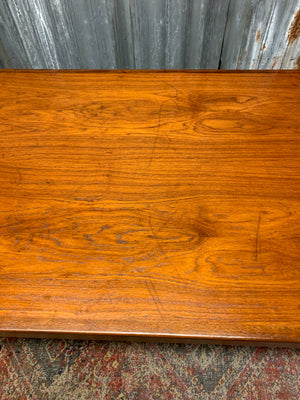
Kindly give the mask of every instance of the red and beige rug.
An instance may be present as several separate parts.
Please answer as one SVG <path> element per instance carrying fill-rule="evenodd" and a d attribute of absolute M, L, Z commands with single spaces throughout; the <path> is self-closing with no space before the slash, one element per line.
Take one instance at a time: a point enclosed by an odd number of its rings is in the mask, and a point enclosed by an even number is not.
<path fill-rule="evenodd" d="M 265 348 L 172 344 L 156 344 L 59 340 L 17 339 L 0 339 L 0 400 L 23 400 L 78 400 L 93 399 L 116 400 L 194 399 L 213 400 L 233 399 L 244 400 L 300 400 L 300 350 L 292 349 L 269 349 Z"/>

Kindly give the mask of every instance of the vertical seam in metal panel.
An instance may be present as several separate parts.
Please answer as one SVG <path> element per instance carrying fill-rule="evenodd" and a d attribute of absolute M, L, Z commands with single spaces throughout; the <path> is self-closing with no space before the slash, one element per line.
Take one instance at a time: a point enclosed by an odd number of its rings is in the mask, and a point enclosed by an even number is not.
<path fill-rule="evenodd" d="M 132 38 L 132 42 L 133 60 L 133 69 L 136 69 L 136 59 L 135 42 L 135 37 L 134 33 L 132 29 L 133 29 L 133 20 L 132 11 L 130 5 L 129 6 L 130 23 L 130 27 Z"/>
<path fill-rule="evenodd" d="M 26 49 L 24 45 L 24 41 L 22 39 L 21 33 L 17 22 L 16 21 L 14 17 L 14 14 L 12 10 L 11 11 L 11 7 L 8 1 L 7 6 L 10 12 L 12 19 L 13 22 L 19 35 L 21 45 L 24 51 L 24 53 L 26 57 L 28 64 L 31 68 L 33 68 L 35 67 L 31 65 L 30 59 L 26 51 Z"/>
<path fill-rule="evenodd" d="M 164 23 L 163 22 L 162 35 L 162 45 L 164 50 L 162 54 L 161 63 L 161 68 L 164 69 L 166 68 L 166 53 L 167 35 L 167 18 L 166 3 L 165 1 L 161 4 L 163 4 L 162 9 L 162 16 Z"/>
<path fill-rule="evenodd" d="M 120 48 L 120 42 L 119 38 L 120 36 L 118 32 L 118 8 L 116 4 L 116 0 L 114 0 L 113 5 L 114 3 L 113 10 L 113 17 L 112 19 L 113 29 L 115 40 L 114 38 L 115 44 L 115 56 L 116 68 L 119 69 L 125 68 L 124 64 L 124 60 L 123 53 Z M 122 2 L 120 6 L 121 7 L 123 7 L 123 2 Z"/>
<path fill-rule="evenodd" d="M 262 40 L 262 43 L 265 43 L 269 33 L 270 28 L 274 14 L 275 10 L 277 6 L 277 0 L 276 0 L 272 11 L 272 14 L 270 15 L 268 23 L 267 28 L 265 31 L 264 36 Z M 258 57 L 256 67 L 258 69 L 260 69 L 260 64 L 262 56 L 264 50 L 262 50 L 261 52 L 260 50 Z M 252 69 L 252 64 L 251 64 L 249 69 Z"/>
<path fill-rule="evenodd" d="M 116 69 L 117 65 L 116 54 L 116 42 L 114 37 L 112 34 L 112 44 L 114 48 L 113 55 L 114 53 L 114 60 L 112 57 L 111 62 L 111 66 L 113 62 L 114 67 L 113 65 L 112 69 Z M 105 4 L 107 19 L 109 15 L 108 3 L 106 0 Z M 111 17 L 111 21 L 112 23 L 113 16 L 112 14 Z"/>
<path fill-rule="evenodd" d="M 187 53 L 186 51 L 188 36 L 187 31 L 188 33 L 188 26 L 191 19 L 191 0 L 188 0 L 187 3 L 186 19 L 184 33 L 184 40 L 183 53 L 182 58 L 183 56 L 183 67 L 185 70 L 187 65 L 186 54 Z"/>
<path fill-rule="evenodd" d="M 224 29 L 222 41 L 220 53 L 219 57 L 218 70 L 221 69 L 222 57 L 224 45 L 225 40 L 225 36 L 228 22 L 229 10 L 230 10 L 231 0 L 229 0 L 226 14 L 226 19 Z"/>
<path fill-rule="evenodd" d="M 7 53 L 5 48 L 2 42 L 1 37 L 0 38 L 0 68 L 9 68 L 9 62 Z M 1 65 L 2 63 L 2 67 Z"/>
<path fill-rule="evenodd" d="M 102 63 L 103 55 L 100 50 L 98 37 L 97 34 L 95 27 L 96 18 L 97 18 L 96 14 L 93 7 L 93 3 L 91 0 L 90 5 L 92 13 L 94 16 L 92 20 L 93 24 L 91 24 L 93 29 L 94 34 L 96 43 L 97 44 L 98 54 L 99 54 L 101 59 L 100 62 L 101 63 Z M 100 66 L 97 67 L 100 68 Z M 102 54 L 102 58 L 101 56 Z"/>
<path fill-rule="evenodd" d="M 70 35 L 73 35 L 74 41 L 77 51 L 77 55 L 75 55 L 75 57 L 77 60 L 79 67 L 80 68 L 84 68 L 84 60 L 82 59 L 82 55 L 80 51 L 79 43 L 77 37 L 76 29 L 74 27 L 74 20 L 71 15 L 70 3 L 66 1 L 66 13 L 68 16 L 70 20 Z"/>
<path fill-rule="evenodd" d="M 169 62 L 168 53 L 166 48 L 167 43 L 169 46 L 169 30 L 170 28 L 168 22 L 169 24 L 169 4 L 168 0 L 166 1 L 165 2 L 165 14 L 166 18 L 165 19 L 166 23 L 165 38 L 165 46 L 164 63 L 164 67 L 165 69 L 169 69 Z"/>

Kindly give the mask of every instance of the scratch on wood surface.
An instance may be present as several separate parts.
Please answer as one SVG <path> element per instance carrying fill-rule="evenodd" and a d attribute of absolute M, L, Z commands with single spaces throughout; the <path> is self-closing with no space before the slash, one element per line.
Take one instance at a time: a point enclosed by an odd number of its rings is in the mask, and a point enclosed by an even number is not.
<path fill-rule="evenodd" d="M 22 174 L 19 167 L 18 169 L 17 167 L 17 172 L 18 178 L 17 185 L 20 185 L 22 182 Z"/>
<path fill-rule="evenodd" d="M 261 220 L 261 213 L 258 218 L 257 228 L 256 232 L 256 236 L 255 251 L 255 259 L 257 262 L 258 256 L 258 246 L 259 232 Z"/>
<path fill-rule="evenodd" d="M 164 83 L 170 87 L 175 90 L 175 96 L 173 96 L 169 99 L 172 101 L 173 101 L 176 106 L 178 113 L 180 110 L 177 102 L 178 96 L 179 91 L 180 93 L 180 89 L 174 85 L 164 80 L 163 81 Z"/>
<path fill-rule="evenodd" d="M 146 286 L 152 298 L 158 312 L 162 321 L 165 321 L 164 317 L 162 313 L 162 304 L 159 297 L 157 292 L 155 288 L 151 279 L 147 280 L 149 281 L 145 280 L 145 282 Z"/>
<path fill-rule="evenodd" d="M 161 254 L 164 255 L 165 253 L 164 249 L 163 248 L 157 235 L 162 228 L 156 233 L 154 230 L 152 223 L 151 214 L 149 216 L 149 226 L 155 240 L 157 244 L 161 251 Z M 166 226 L 168 221 L 163 225 L 163 229 Z"/>
<path fill-rule="evenodd" d="M 198 260 L 199 257 L 198 256 L 195 260 L 195 264 L 193 269 L 185 272 L 186 274 L 195 273 L 193 272 L 198 272 L 198 270 L 200 266 Z"/>
<path fill-rule="evenodd" d="M 169 221 L 167 218 L 165 222 L 155 233 L 152 222 L 151 215 L 149 215 L 149 226 L 154 238 L 155 239 L 158 246 L 161 251 L 161 255 L 166 257 L 166 258 L 170 264 L 171 265 L 173 265 L 174 270 L 178 275 L 179 273 L 179 271 L 170 259 L 167 252 L 165 251 L 157 234 L 161 231 L 168 225 Z"/>
<path fill-rule="evenodd" d="M 149 168 L 152 162 L 154 154 L 157 144 L 159 133 L 161 125 L 161 119 L 162 109 L 165 103 L 166 102 L 162 102 L 159 109 L 158 116 L 158 121 L 157 130 L 154 141 L 151 154 L 149 161 Z"/>
<path fill-rule="evenodd" d="M 297 291 L 299 287 L 297 212 L 298 130 L 297 115 L 299 106 L 297 71 L 280 72 L 184 73 L 123 73 L 123 85 L 119 73 L 105 75 L 91 72 L 85 74 L 57 72 L 55 80 L 49 72 L 1 72 L 2 88 L 0 99 L 12 121 L 21 110 L 32 109 L 38 111 L 40 130 L 33 133 L 0 126 L 2 151 L 6 158 L 0 163 L 1 197 L 0 205 L 1 279 L 0 304 L 5 310 L 2 327 L 8 333 L 43 330 L 46 335 L 114 336 L 121 338 L 163 338 L 174 341 L 215 340 L 268 341 L 275 344 L 299 342 L 300 322 L 297 318 Z M 95 126 L 97 121 L 85 119 L 79 114 L 86 103 L 89 111 L 90 94 L 105 103 L 109 129 L 105 135 Z M 71 120 L 66 112 L 65 129 L 53 131 L 57 108 L 75 107 L 74 97 L 79 111 Z M 180 87 L 177 114 L 175 89 L 161 90 L 159 75 Z M 36 130 L 37 123 L 25 116 L 19 119 Z M 157 141 L 151 166 L 147 169 L 157 133 Z M 22 184 L 18 187 L 17 166 L 23 174 Z M 55 102 L 49 106 L 49 81 Z M 40 146 L 30 152 L 30 145 L 40 138 Z M 257 110 L 263 108 L 264 118 L 257 122 Z M 14 101 L 24 89 L 24 101 Z M 58 314 L 50 321 L 54 308 Z M 61 321 L 66 321 L 63 333 Z M 252 36 L 254 43 L 257 27 Z"/>

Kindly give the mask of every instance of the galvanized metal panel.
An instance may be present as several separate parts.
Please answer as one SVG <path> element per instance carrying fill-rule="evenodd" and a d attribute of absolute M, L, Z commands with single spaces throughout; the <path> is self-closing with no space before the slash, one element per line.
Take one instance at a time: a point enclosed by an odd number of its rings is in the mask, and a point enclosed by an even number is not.
<path fill-rule="evenodd" d="M 300 65 L 300 45 L 299 38 L 289 40 L 289 35 L 297 10 L 300 6 L 300 0 L 0 0 L 0 36 L 3 46 L 0 45 L 0 67 L 27 68 L 98 68 L 103 69 L 126 68 L 147 69 L 204 68 L 294 68 Z"/>
<path fill-rule="evenodd" d="M 17 68 L 27 67 L 44 68 L 55 68 L 59 67 L 55 44 L 52 33 L 47 24 L 48 16 L 44 2 L 37 0 L 34 2 L 15 0 L 2 1 L 1 12 L 1 37 L 9 57 L 10 63 Z"/>
<path fill-rule="evenodd" d="M 136 69 L 149 68 L 164 68 L 164 62 L 165 46 L 164 33 L 166 25 L 165 12 L 166 1 L 140 0 L 125 0 L 123 1 L 115 1 L 115 14 L 114 23 L 118 64 L 118 68 L 132 68 Z"/>
<path fill-rule="evenodd" d="M 290 29 L 296 14 L 300 7 L 300 0 L 231 0 L 228 16 L 221 62 L 221 67 L 227 69 L 264 69 L 295 68 L 297 60 L 300 56 L 300 44 L 299 37 L 291 43 L 288 39 Z"/>
<path fill-rule="evenodd" d="M 114 38 L 112 19 L 114 6 L 112 2 L 103 0 L 97 1 L 73 0 L 11 0 L 7 1 L 2 0 L 3 6 L 0 10 L 0 23 L 1 29 L 0 34 L 9 57 L 11 67 L 20 68 L 116 68 Z"/>
<path fill-rule="evenodd" d="M 187 22 L 188 35 L 188 39 L 186 43 L 186 62 L 185 67 L 190 68 L 217 69 L 219 65 L 227 17 L 229 4 L 229 0 L 214 0 L 202 1 L 194 0 L 191 5 L 190 16 Z"/>
<path fill-rule="evenodd" d="M 86 0 L 0 0 L 0 37 L 8 54 L 10 67 L 18 68 L 176 68 L 217 68 L 223 39 L 229 0 Z"/>
<path fill-rule="evenodd" d="M 113 1 L 97 0 L 99 1 L 89 0 L 69 0 L 65 1 L 61 0 L 56 0 L 61 6 L 64 13 L 64 17 L 59 24 L 62 32 L 58 32 L 57 39 L 62 46 L 68 46 L 64 37 L 67 34 L 72 42 L 72 47 L 69 53 L 70 57 L 67 63 L 63 53 L 60 57 L 61 68 L 74 68 L 113 69 L 117 67 L 115 48 L 115 39 L 113 26 L 114 6 Z M 56 7 L 51 6 L 54 12 Z M 51 21 L 56 20 L 51 17 Z"/>

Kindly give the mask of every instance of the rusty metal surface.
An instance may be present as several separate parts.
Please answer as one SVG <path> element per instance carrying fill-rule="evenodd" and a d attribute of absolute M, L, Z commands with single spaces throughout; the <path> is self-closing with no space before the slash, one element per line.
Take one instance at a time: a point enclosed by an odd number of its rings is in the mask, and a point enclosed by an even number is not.
<path fill-rule="evenodd" d="M 297 67 L 297 62 L 300 56 L 299 23 L 300 25 L 300 4 L 299 0 L 231 0 L 229 10 L 224 41 L 221 63 L 222 68 L 229 69 L 293 69 Z"/>
<path fill-rule="evenodd" d="M 96 0 L 0 0 L 0 68 L 87 68 L 113 69 L 117 68 L 152 69 L 181 69 L 186 68 L 217 69 L 262 69 L 283 68 L 292 69 L 300 67 L 300 0 Z"/>

